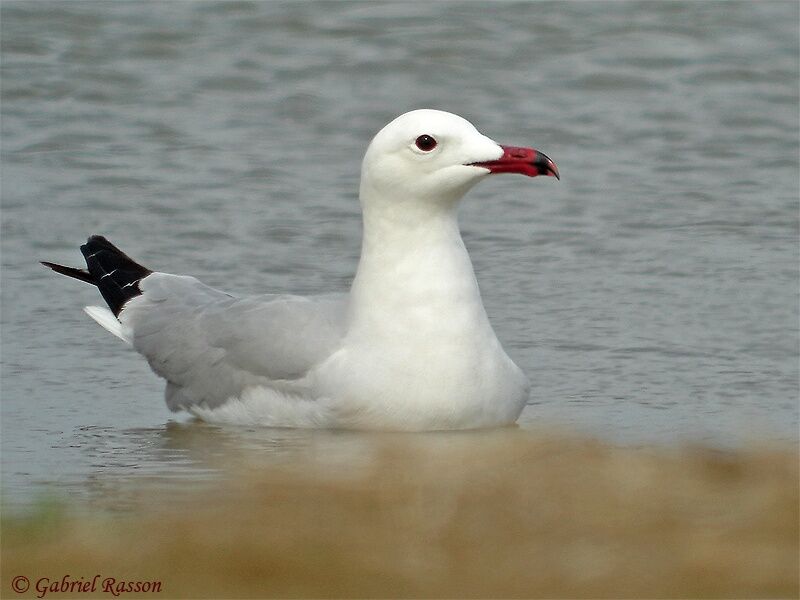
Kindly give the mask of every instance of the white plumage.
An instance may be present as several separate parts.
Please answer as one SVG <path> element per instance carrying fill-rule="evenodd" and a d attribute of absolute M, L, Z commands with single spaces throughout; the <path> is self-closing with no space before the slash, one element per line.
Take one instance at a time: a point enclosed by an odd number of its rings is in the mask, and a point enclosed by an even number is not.
<path fill-rule="evenodd" d="M 136 282 L 141 293 L 125 302 L 117 318 L 109 309 L 88 306 L 85 311 L 111 333 L 128 342 L 146 358 L 154 371 L 167 380 L 166 401 L 171 410 L 186 410 L 208 421 L 288 427 L 329 427 L 410 430 L 474 428 L 509 424 L 516 420 L 528 398 L 528 380 L 502 349 L 485 313 L 475 276 L 457 225 L 457 203 L 469 188 L 491 172 L 558 175 L 553 162 L 531 149 L 501 147 L 458 116 L 438 111 L 419 110 L 400 116 L 377 134 L 364 157 L 360 194 L 364 220 L 362 254 L 350 293 L 308 297 L 279 295 L 239 298 L 211 288 L 190 277 L 151 272 Z"/>

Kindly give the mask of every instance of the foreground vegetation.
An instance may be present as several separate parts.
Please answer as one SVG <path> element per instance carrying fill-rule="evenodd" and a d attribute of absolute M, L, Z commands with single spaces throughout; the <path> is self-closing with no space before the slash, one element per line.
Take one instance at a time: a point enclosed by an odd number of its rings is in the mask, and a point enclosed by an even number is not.
<path fill-rule="evenodd" d="M 332 469 L 325 461 L 310 457 L 282 465 L 239 470 L 216 489 L 186 491 L 180 498 L 161 497 L 156 489 L 145 493 L 135 509 L 122 515 L 58 513 L 48 510 L 37 516 L 4 518 L 2 541 L 2 597 L 36 597 L 35 589 L 20 595 L 10 593 L 13 576 L 56 579 L 66 574 L 88 580 L 98 574 L 124 581 L 160 581 L 160 592 L 149 597 L 798 597 L 798 459 L 795 448 L 753 448 L 729 453 L 698 448 L 676 450 L 620 448 L 592 441 L 514 431 L 478 435 L 449 435 L 434 443 L 416 443 L 414 436 L 383 436 L 354 469 Z M 99 591 L 69 597 L 110 596 Z"/>

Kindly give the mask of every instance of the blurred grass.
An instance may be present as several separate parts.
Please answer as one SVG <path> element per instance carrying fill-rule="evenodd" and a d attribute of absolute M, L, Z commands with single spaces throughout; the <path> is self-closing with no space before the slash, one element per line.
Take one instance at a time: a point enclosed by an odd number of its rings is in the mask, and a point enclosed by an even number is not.
<path fill-rule="evenodd" d="M 63 574 L 90 579 L 95 573 L 127 580 L 161 580 L 163 597 L 574 597 L 798 597 L 798 457 L 794 447 L 752 448 L 729 452 L 697 448 L 668 449 L 621 448 L 589 440 L 517 430 L 466 435 L 382 436 L 364 461 L 349 472 L 310 457 L 284 465 L 242 469 L 219 489 L 189 491 L 178 501 L 148 490 L 135 510 L 123 516 L 93 515 L 75 516 L 51 507 L 27 517 L 5 517 L 2 524 L 2 595 L 7 598 L 13 576 L 60 578 Z"/>

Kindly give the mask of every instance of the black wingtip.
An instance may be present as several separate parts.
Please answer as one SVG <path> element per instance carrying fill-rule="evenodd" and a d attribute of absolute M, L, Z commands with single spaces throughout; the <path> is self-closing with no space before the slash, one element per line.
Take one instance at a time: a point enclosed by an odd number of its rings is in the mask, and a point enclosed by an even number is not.
<path fill-rule="evenodd" d="M 45 266 L 56 272 L 97 286 L 101 294 L 114 314 L 118 316 L 127 301 L 142 294 L 138 283 L 152 272 L 129 257 L 101 235 L 93 235 L 80 248 L 87 264 L 87 270 L 79 269 L 45 261 L 39 261 Z"/>
<path fill-rule="evenodd" d="M 45 261 L 40 261 L 40 264 L 51 269 L 56 272 L 63 275 L 80 280 L 93 285 L 98 285 L 95 279 L 88 271 Z"/>
<path fill-rule="evenodd" d="M 101 235 L 92 235 L 80 249 L 86 260 L 89 273 L 94 277 L 97 287 L 114 314 L 118 316 L 127 301 L 141 294 L 139 282 L 153 272 L 132 259 Z"/>

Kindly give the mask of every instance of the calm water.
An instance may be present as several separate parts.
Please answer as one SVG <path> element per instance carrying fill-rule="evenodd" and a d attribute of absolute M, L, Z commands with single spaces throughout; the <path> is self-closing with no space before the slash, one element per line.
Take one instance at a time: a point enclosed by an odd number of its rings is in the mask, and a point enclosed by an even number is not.
<path fill-rule="evenodd" d="M 359 253 L 358 169 L 368 140 L 386 121 L 410 109 L 428 106 L 462 114 L 499 142 L 536 146 L 557 161 L 563 180 L 498 177 L 473 190 L 462 208 L 462 226 L 490 316 L 507 349 L 534 382 L 530 403 L 520 421 L 523 427 L 562 428 L 625 444 L 695 442 L 727 447 L 758 439 L 798 442 L 798 6 L 797 2 L 567 2 L 511 4 L 407 3 L 19 2 L 2 2 L 2 479 L 5 504 L 20 508 L 48 490 L 97 500 L 143 478 L 178 486 L 202 480 L 242 460 L 292 460 L 293 452 L 314 452 L 350 463 L 370 450 L 357 434 L 220 430 L 168 413 L 162 399 L 162 386 L 141 359 L 81 314 L 82 305 L 100 302 L 92 288 L 47 273 L 36 260 L 81 264 L 77 247 L 89 233 L 102 233 L 153 269 L 196 275 L 207 283 L 241 293 L 288 291 L 303 294 L 347 289 Z"/>

